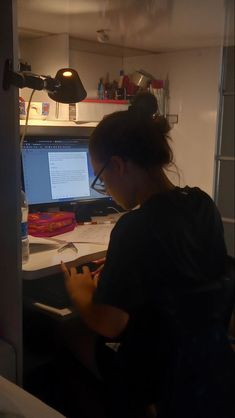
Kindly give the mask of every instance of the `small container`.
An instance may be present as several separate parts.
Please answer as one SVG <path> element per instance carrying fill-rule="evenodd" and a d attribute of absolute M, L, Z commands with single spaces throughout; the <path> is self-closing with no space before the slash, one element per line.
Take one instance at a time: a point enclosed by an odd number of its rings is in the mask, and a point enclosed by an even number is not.
<path fill-rule="evenodd" d="M 131 82 L 137 86 L 141 88 L 146 89 L 149 84 L 149 83 L 154 77 L 150 74 L 143 70 L 139 70 L 134 72 L 131 77 Z"/>
<path fill-rule="evenodd" d="M 26 109 L 25 100 L 21 97 L 19 97 L 19 113 L 20 119 L 25 119 L 26 115 Z"/>
<path fill-rule="evenodd" d="M 29 119 L 33 119 L 44 120 L 48 117 L 49 113 L 50 104 L 47 102 L 31 102 L 30 106 Z M 20 113 L 20 117 L 21 119 L 25 119 L 28 106 L 28 102 L 25 102 L 25 104 L 26 110 L 24 115 L 22 112 L 22 116 Z"/>

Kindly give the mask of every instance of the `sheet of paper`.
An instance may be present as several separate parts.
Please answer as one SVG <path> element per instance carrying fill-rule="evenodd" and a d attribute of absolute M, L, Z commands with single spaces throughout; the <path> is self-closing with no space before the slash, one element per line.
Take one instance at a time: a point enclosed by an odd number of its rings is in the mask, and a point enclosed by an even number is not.
<path fill-rule="evenodd" d="M 63 244 L 61 241 L 61 243 L 45 238 L 29 236 L 29 242 L 30 250 L 30 254 L 57 249 Z"/>
<path fill-rule="evenodd" d="M 78 241 L 92 243 L 108 244 L 110 239 L 110 235 L 112 230 L 114 226 L 114 224 L 108 223 L 110 224 L 85 225 L 81 225 L 77 227 L 77 235 Z"/>
<path fill-rule="evenodd" d="M 29 235 L 29 244 L 32 245 L 53 245 L 51 246 L 59 245 L 59 242 L 56 241 L 50 238 L 38 237 L 36 237 Z"/>
<path fill-rule="evenodd" d="M 111 232 L 115 224 L 113 223 L 108 223 L 106 224 L 96 224 L 82 225 L 78 225 L 74 230 L 67 233 L 48 238 L 29 236 L 29 241 L 30 245 L 38 246 L 43 245 L 59 246 L 67 242 L 82 243 L 91 243 L 108 244 L 109 242 Z"/>

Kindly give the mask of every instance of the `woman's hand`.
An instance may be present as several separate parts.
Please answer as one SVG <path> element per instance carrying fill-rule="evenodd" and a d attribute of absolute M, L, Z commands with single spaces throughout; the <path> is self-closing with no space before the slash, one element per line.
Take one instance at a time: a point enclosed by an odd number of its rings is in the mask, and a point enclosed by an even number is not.
<path fill-rule="evenodd" d="M 83 273 L 78 273 L 75 267 L 73 267 L 69 270 L 63 262 L 61 262 L 61 268 L 64 275 L 65 281 L 65 285 L 69 295 L 74 302 L 79 305 L 84 299 L 87 301 L 92 298 L 94 292 L 96 288 L 96 282 L 92 278 L 92 274 L 87 266 L 82 266 Z"/>
<path fill-rule="evenodd" d="M 82 266 L 83 273 L 77 273 L 77 269 L 73 267 L 69 270 L 63 262 L 61 262 L 61 268 L 65 278 L 65 285 L 70 296 L 74 303 L 77 307 L 81 316 L 90 328 L 101 335 L 110 338 L 115 338 L 125 329 L 129 320 L 129 314 L 113 306 L 102 304 L 93 304 L 93 295 L 96 289 L 96 280 L 92 279 L 92 274 L 87 266 Z"/>

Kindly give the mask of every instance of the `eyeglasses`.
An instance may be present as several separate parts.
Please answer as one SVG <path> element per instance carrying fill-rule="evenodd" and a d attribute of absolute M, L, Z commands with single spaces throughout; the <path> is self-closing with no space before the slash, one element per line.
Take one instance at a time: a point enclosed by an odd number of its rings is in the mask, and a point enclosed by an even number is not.
<path fill-rule="evenodd" d="M 103 166 L 93 181 L 90 186 L 90 188 L 101 194 L 107 195 L 107 191 L 104 183 L 100 178 L 100 177 L 104 170 L 107 166 L 108 165 L 110 160 L 108 160 Z"/>

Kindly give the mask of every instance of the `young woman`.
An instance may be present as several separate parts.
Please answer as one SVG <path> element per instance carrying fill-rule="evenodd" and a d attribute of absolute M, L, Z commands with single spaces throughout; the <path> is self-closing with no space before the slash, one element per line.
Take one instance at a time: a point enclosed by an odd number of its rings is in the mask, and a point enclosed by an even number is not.
<path fill-rule="evenodd" d="M 94 281 L 88 268 L 84 267 L 80 275 L 73 267 L 70 272 L 63 266 L 67 289 L 81 316 L 91 329 L 110 340 L 121 343 L 111 357 L 107 352 L 100 363 L 101 373 L 108 382 L 110 391 L 109 395 L 113 409 L 108 417 L 143 417 L 144 406 L 154 401 L 158 406 L 158 416 L 166 418 L 182 417 L 193 418 L 232 418 L 233 414 L 231 401 L 233 357 L 227 339 L 220 308 L 223 299 L 221 290 L 220 279 L 225 271 L 226 252 L 220 215 L 212 199 L 199 188 L 187 186 L 183 188 L 173 185 L 167 176 L 167 170 L 173 163 L 173 155 L 169 143 L 169 127 L 165 119 L 157 116 L 153 96 L 147 112 L 136 102 L 126 111 L 113 113 L 102 120 L 92 134 L 89 149 L 96 178 L 92 188 L 110 194 L 116 202 L 129 212 L 122 216 L 113 229 L 105 263 L 98 284 Z"/>

